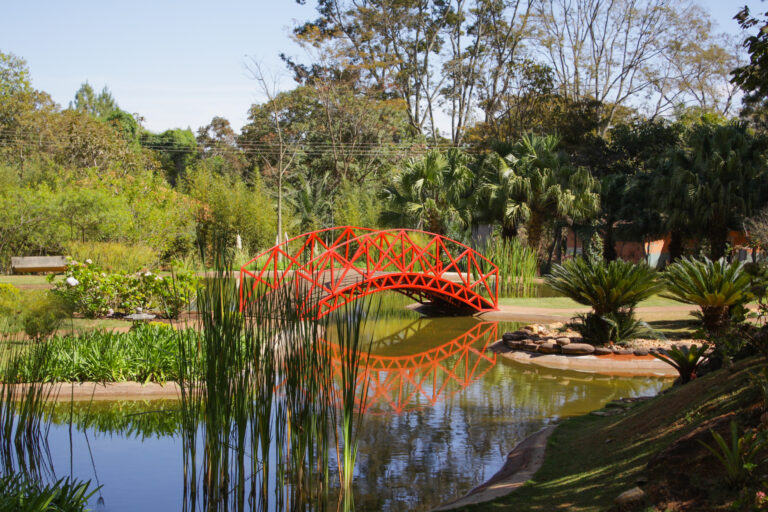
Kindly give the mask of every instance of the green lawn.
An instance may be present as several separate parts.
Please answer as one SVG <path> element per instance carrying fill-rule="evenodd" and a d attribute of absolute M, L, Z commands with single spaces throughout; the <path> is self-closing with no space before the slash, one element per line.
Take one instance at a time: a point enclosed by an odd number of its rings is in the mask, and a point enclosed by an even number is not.
<path fill-rule="evenodd" d="M 637 404 L 626 413 L 610 417 L 587 415 L 562 421 L 549 440 L 543 466 L 530 481 L 517 491 L 493 502 L 463 509 L 469 511 L 550 511 L 563 510 L 587 512 L 608 510 L 616 496 L 636 485 L 636 481 L 643 477 L 650 479 L 649 485 L 657 484 L 656 480 L 663 480 L 666 475 L 644 474 L 646 464 L 656 453 L 708 421 L 732 412 L 743 413 L 757 400 L 757 394 L 749 384 L 750 375 L 759 361 L 753 360 L 740 362 L 732 368 L 707 375 L 648 401 Z M 691 465 L 690 470 L 697 473 L 691 479 L 692 484 L 702 487 L 704 495 L 722 482 L 723 468 L 711 458 L 713 465 Z M 670 471 L 682 471 L 680 460 Z M 715 494 L 716 499 L 724 498 L 725 503 L 732 497 Z M 707 505 L 696 510 L 713 510 Z"/>
<path fill-rule="evenodd" d="M 566 309 L 582 308 L 587 306 L 579 304 L 571 299 L 566 297 L 519 298 L 513 297 L 499 298 L 499 304 L 504 305 L 541 308 Z M 682 303 L 656 295 L 638 304 L 638 307 L 683 306 Z"/>
<path fill-rule="evenodd" d="M 11 284 L 15 286 L 44 285 L 48 285 L 47 276 L 45 275 L 0 275 L 0 283 Z M 57 281 L 63 280 L 64 276 L 60 274 L 55 276 L 54 280 Z"/>

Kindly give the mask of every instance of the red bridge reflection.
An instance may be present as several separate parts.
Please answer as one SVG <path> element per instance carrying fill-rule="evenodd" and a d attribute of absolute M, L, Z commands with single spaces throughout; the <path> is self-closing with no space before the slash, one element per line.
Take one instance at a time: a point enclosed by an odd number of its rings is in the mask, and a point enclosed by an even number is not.
<path fill-rule="evenodd" d="M 367 385 L 369 387 L 365 404 L 357 403 L 366 412 L 375 413 L 393 411 L 398 414 L 406 411 L 434 405 L 441 399 L 454 394 L 479 379 L 496 364 L 496 353 L 486 353 L 487 347 L 497 339 L 497 324 L 493 322 L 480 322 L 463 334 L 439 346 L 421 353 L 403 356 L 383 356 L 360 353 L 361 369 L 357 385 L 359 398 Z M 341 360 L 340 347 L 332 342 L 327 344 L 332 351 L 334 377 L 341 378 Z"/>

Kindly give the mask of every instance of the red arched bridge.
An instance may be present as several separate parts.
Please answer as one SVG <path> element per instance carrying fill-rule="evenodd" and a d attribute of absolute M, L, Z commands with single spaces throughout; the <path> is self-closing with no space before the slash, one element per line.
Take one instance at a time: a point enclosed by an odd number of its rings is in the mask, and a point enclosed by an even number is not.
<path fill-rule="evenodd" d="M 277 290 L 292 289 L 300 316 L 319 318 L 357 299 L 380 291 L 393 290 L 406 295 L 421 303 L 430 303 L 447 309 L 477 312 L 496 310 L 498 305 L 498 268 L 480 253 L 462 243 L 437 234 L 408 229 L 380 230 L 343 226 L 303 234 L 282 243 L 262 253 L 240 268 L 240 305 L 242 310 L 246 301 Z"/>

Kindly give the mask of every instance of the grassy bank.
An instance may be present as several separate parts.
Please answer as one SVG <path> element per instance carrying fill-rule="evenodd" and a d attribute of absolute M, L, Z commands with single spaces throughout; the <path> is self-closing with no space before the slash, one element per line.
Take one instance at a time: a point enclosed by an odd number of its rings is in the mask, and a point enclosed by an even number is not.
<path fill-rule="evenodd" d="M 538 511 L 564 510 L 584 512 L 609 510 L 616 496 L 640 483 L 649 496 L 648 501 L 660 510 L 729 510 L 739 492 L 726 486 L 723 466 L 699 444 L 699 440 L 714 446 L 710 428 L 721 433 L 730 444 L 728 425 L 733 417 L 741 424 L 740 432 L 759 421 L 759 392 L 750 382 L 751 373 L 766 362 L 752 359 L 737 364 L 731 369 L 718 371 L 676 388 L 654 399 L 635 404 L 623 414 L 607 417 L 587 415 L 562 421 L 549 440 L 544 463 L 533 479 L 516 492 L 494 502 L 463 509 L 469 511 L 491 510 Z"/>

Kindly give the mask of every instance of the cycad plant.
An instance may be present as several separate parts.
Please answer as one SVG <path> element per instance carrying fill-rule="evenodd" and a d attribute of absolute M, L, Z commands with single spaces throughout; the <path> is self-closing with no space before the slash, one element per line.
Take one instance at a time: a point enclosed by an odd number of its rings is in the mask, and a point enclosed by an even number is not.
<path fill-rule="evenodd" d="M 641 301 L 661 291 L 661 285 L 657 279 L 655 271 L 648 266 L 617 260 L 607 263 L 603 261 L 589 261 L 579 258 L 555 265 L 550 275 L 545 276 L 547 284 L 556 291 L 580 303 L 592 307 L 592 312 L 580 317 L 581 322 L 573 325 L 590 341 L 594 343 L 618 342 L 624 339 L 641 334 L 643 324 L 634 318 L 634 308 Z"/>
<path fill-rule="evenodd" d="M 668 267 L 662 278 L 668 290 L 663 296 L 685 303 L 698 306 L 701 310 L 700 316 L 703 328 L 710 337 L 721 336 L 729 322 L 729 309 L 748 302 L 752 297 L 750 276 L 744 271 L 741 262 L 728 263 L 719 261 L 712 261 L 705 257 L 700 260 L 692 258 L 683 258 Z"/>

